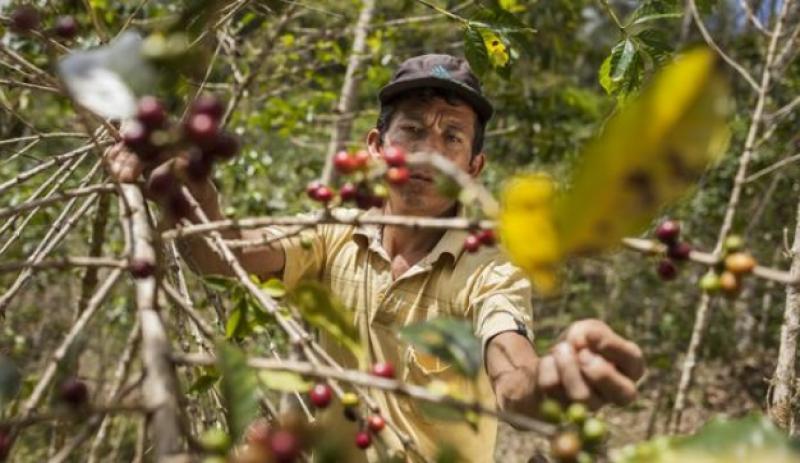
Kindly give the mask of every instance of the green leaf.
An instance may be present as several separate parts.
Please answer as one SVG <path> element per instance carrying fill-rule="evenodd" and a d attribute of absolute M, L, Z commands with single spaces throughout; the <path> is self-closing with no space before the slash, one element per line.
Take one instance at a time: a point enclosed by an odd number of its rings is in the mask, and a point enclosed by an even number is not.
<path fill-rule="evenodd" d="M 217 366 L 222 376 L 220 382 L 220 390 L 226 405 L 227 419 L 233 441 L 237 441 L 242 435 L 248 425 L 259 414 L 259 403 L 257 395 L 258 383 L 256 376 L 247 365 L 244 353 L 237 348 L 227 343 L 219 342 L 217 346 Z"/>
<path fill-rule="evenodd" d="M 452 364 L 460 373 L 470 377 L 475 377 L 481 368 L 481 343 L 473 333 L 471 324 L 464 320 L 445 318 L 437 318 L 404 327 L 399 334 L 401 338 L 424 352 L 437 357 L 443 361 Z"/>
<path fill-rule="evenodd" d="M 465 28 L 464 35 L 465 56 L 469 63 L 472 70 L 477 76 L 482 77 L 490 69 L 491 65 L 483 37 L 478 29 L 469 25 Z"/>
<path fill-rule="evenodd" d="M 201 394 L 210 390 L 217 381 L 221 378 L 218 372 L 214 372 L 212 373 L 200 375 L 189 388 L 188 391 L 189 394 Z"/>
<path fill-rule="evenodd" d="M 635 38 L 640 44 L 640 50 L 649 55 L 657 66 L 662 66 L 667 63 L 673 50 L 666 33 L 662 31 L 654 29 L 645 29 L 636 35 Z"/>
<path fill-rule="evenodd" d="M 226 339 L 240 338 L 243 334 L 246 324 L 246 319 L 247 305 L 244 297 L 230 313 L 226 325 L 225 333 Z"/>
<path fill-rule="evenodd" d="M 227 292 L 237 285 L 238 283 L 236 280 L 226 277 L 219 275 L 205 275 L 202 279 L 203 284 L 212 290 L 218 292 L 223 293 Z"/>
<path fill-rule="evenodd" d="M 611 75 L 611 65 L 613 56 L 613 52 L 607 56 L 603 62 L 598 72 L 598 80 L 601 86 L 606 92 L 607 94 L 612 95 L 616 92 L 617 87 L 616 83 L 612 80 Z"/>
<path fill-rule="evenodd" d="M 611 78 L 613 82 L 619 82 L 627 75 L 629 67 L 633 61 L 634 56 L 636 52 L 635 46 L 632 40 L 626 39 L 621 42 L 621 49 L 616 60 L 612 61 Z M 619 43 L 615 48 L 616 50 L 620 45 Z M 612 50 L 612 55 L 614 54 Z"/>
<path fill-rule="evenodd" d="M 272 278 L 264 282 L 259 284 L 260 288 L 268 295 L 273 298 L 280 298 L 286 295 L 286 290 L 285 286 L 282 281 L 276 278 Z"/>
<path fill-rule="evenodd" d="M 4 408 L 7 403 L 15 397 L 20 388 L 21 379 L 21 375 L 18 369 L 14 363 L 4 355 L 0 355 L 0 409 Z"/>
<path fill-rule="evenodd" d="M 300 375 L 292 372 L 284 371 L 262 371 L 258 373 L 258 377 L 262 384 L 269 389 L 287 392 L 306 392 L 312 388 L 312 383 L 303 379 Z"/>
<path fill-rule="evenodd" d="M 800 461 L 800 441 L 791 438 L 779 430 L 766 418 L 760 415 L 755 414 L 742 418 L 730 420 L 716 418 L 710 421 L 693 435 L 673 438 L 661 437 L 622 448 L 612 460 L 618 463 L 787 463 Z"/>
<path fill-rule="evenodd" d="M 631 15 L 625 28 L 661 19 L 670 19 L 681 18 L 683 15 L 681 4 L 674 0 L 644 0 L 641 4 Z"/>
<path fill-rule="evenodd" d="M 288 295 L 289 299 L 297 308 L 305 320 L 315 327 L 324 330 L 340 343 L 350 350 L 358 359 L 363 359 L 363 349 L 360 342 L 358 331 L 352 322 L 354 315 L 335 299 L 325 287 L 315 281 L 304 281 L 299 284 Z"/>

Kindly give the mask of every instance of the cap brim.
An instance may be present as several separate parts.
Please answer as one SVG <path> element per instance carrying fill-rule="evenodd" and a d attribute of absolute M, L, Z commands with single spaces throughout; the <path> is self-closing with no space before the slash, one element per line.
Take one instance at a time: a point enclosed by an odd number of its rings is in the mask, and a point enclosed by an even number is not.
<path fill-rule="evenodd" d="M 422 88 L 437 88 L 449 90 L 461 98 L 475 109 L 479 117 L 485 122 L 489 120 L 493 114 L 493 108 L 490 102 L 484 97 L 471 88 L 456 82 L 450 80 L 433 77 L 418 78 L 398 81 L 388 84 L 381 89 L 379 93 L 379 100 L 383 105 L 399 94 L 411 90 Z"/>

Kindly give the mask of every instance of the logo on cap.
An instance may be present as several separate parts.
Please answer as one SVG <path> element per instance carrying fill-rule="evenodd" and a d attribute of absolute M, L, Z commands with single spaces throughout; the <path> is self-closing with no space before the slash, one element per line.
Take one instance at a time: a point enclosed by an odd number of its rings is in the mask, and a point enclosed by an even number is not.
<path fill-rule="evenodd" d="M 444 79 L 452 79 L 451 75 L 450 74 L 444 67 L 440 65 L 437 65 L 432 68 L 431 73 L 433 76 Z"/>

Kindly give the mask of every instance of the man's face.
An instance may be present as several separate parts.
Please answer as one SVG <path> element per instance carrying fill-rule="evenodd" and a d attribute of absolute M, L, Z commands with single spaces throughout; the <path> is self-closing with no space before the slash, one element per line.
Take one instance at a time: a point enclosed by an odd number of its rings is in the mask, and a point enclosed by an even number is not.
<path fill-rule="evenodd" d="M 475 132 L 476 113 L 468 104 L 458 101 L 453 105 L 440 97 L 405 99 L 398 104 L 388 129 L 385 134 L 383 146 L 379 144 L 376 128 L 370 134 L 368 140 L 373 155 L 381 156 L 385 148 L 393 145 L 403 148 L 407 153 L 420 152 L 432 152 L 443 156 L 474 177 L 478 175 L 482 169 L 484 160 L 482 153 L 472 157 L 472 148 Z M 402 185 L 390 185 L 389 192 L 393 212 L 397 213 L 419 215 L 438 215 L 453 207 L 454 200 L 443 196 L 438 193 L 435 182 L 436 171 L 432 167 L 424 166 L 412 166 L 410 180 Z"/>

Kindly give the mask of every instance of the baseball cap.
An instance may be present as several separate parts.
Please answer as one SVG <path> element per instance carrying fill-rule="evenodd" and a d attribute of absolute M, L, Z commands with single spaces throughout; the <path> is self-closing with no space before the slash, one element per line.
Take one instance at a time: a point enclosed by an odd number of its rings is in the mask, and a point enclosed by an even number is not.
<path fill-rule="evenodd" d="M 483 94 L 479 80 L 470 69 L 468 62 L 464 59 L 444 54 L 426 54 L 407 59 L 400 65 L 388 84 L 381 89 L 378 96 L 381 104 L 385 104 L 400 93 L 419 88 L 439 88 L 449 90 L 474 108 L 479 117 L 485 122 L 491 118 L 493 111 L 492 105 Z"/>

